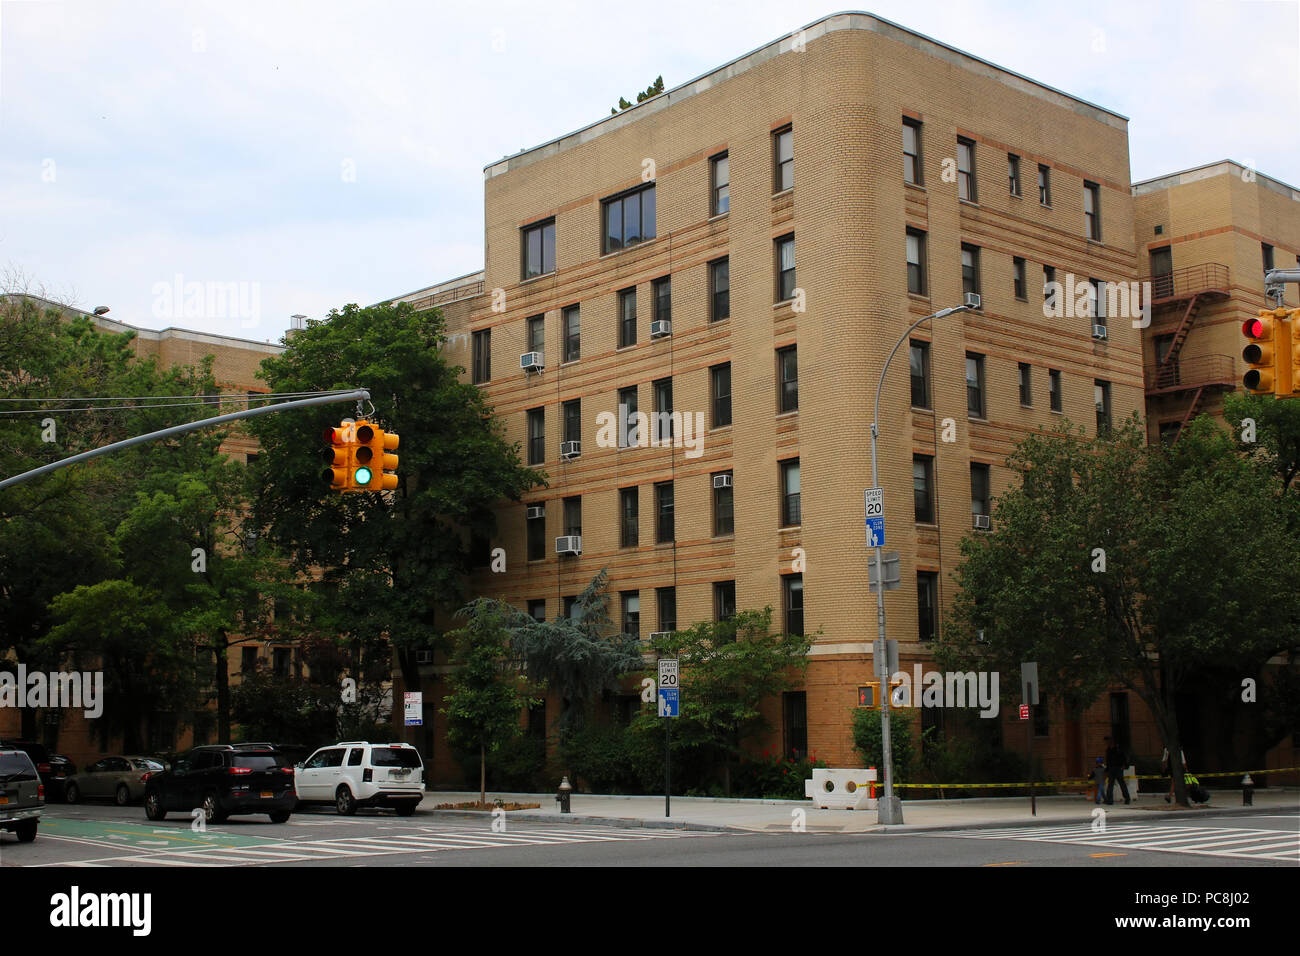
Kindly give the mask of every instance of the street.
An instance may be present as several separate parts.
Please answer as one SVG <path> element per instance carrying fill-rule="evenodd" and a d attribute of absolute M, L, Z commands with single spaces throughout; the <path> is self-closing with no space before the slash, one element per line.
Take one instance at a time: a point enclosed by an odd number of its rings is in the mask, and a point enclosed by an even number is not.
<path fill-rule="evenodd" d="M 203 832 L 192 831 L 188 819 L 149 824 L 139 806 L 55 805 L 47 807 L 36 843 L 20 845 L 8 834 L 0 845 L 0 866 L 152 867 L 323 866 L 664 866 L 1094 866 L 1219 867 L 1300 865 L 1300 814 L 1292 812 L 1112 824 L 1096 833 L 1085 819 L 1077 824 L 926 832 L 858 833 L 812 832 L 715 832 L 502 818 L 494 832 L 493 820 L 420 812 L 408 819 L 373 810 L 342 818 L 329 810 L 297 812 L 287 824 L 271 824 L 264 816 L 237 817 Z"/>

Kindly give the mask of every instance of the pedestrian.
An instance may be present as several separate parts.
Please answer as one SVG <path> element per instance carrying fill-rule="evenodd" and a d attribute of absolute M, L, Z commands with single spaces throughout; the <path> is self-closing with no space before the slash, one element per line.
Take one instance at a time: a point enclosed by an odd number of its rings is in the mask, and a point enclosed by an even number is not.
<path fill-rule="evenodd" d="M 1170 763 L 1170 753 L 1167 747 L 1162 751 L 1162 773 L 1169 776 L 1170 780 L 1168 793 L 1165 798 L 1167 803 L 1171 803 L 1174 795 L 1174 780 Z M 1183 773 L 1187 773 L 1187 759 L 1184 751 L 1180 747 L 1180 757 Z"/>
<path fill-rule="evenodd" d="M 1107 737 L 1108 746 L 1106 752 L 1105 761 L 1107 782 L 1105 799 L 1106 805 L 1113 805 L 1114 783 L 1118 781 L 1125 804 L 1130 804 L 1130 797 L 1124 777 L 1124 771 L 1126 763 L 1124 751 L 1114 739 Z"/>
<path fill-rule="evenodd" d="M 1095 796 L 1095 803 L 1100 805 L 1103 801 L 1103 792 L 1106 770 L 1104 761 L 1102 757 L 1097 757 L 1092 773 L 1096 785 Z"/>

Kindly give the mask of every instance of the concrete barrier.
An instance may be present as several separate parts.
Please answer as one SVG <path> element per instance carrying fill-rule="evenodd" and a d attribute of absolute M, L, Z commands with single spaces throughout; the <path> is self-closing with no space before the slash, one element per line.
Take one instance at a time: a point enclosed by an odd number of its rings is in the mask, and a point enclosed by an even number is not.
<path fill-rule="evenodd" d="M 872 790 L 871 784 L 877 781 L 876 769 L 813 768 L 812 779 L 805 781 L 805 796 L 813 801 L 818 809 L 876 809 L 877 801 L 871 796 Z"/>

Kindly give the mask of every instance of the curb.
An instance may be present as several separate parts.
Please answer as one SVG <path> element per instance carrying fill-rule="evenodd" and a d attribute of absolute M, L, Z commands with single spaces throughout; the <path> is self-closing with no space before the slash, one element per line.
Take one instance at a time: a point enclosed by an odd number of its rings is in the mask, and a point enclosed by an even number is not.
<path fill-rule="evenodd" d="M 596 825 L 624 828 L 667 829 L 712 832 L 753 832 L 740 827 L 679 821 L 668 818 L 662 820 L 619 817 L 608 817 L 568 814 L 543 814 L 527 811 L 508 811 L 507 819 L 522 819 L 534 822 L 557 823 L 571 825 Z M 484 811 L 443 810 L 421 811 L 421 815 L 426 815 L 443 818 L 490 820 L 490 812 Z"/>
<path fill-rule="evenodd" d="M 897 833 L 1037 827 L 1067 826 L 1076 823 L 1089 823 L 1091 818 L 1087 817 L 1080 820 L 1062 819 L 1043 819 L 1036 816 L 1022 819 L 1001 821 L 941 824 L 899 825 L 885 825 L 868 832 Z M 1193 808 L 1182 811 L 1154 811 L 1184 818 L 1185 814 L 1196 814 L 1197 818 L 1227 816 L 1246 816 L 1264 814 L 1274 814 L 1287 808 L 1271 807 L 1212 808 L 1213 807 Z M 1126 821 L 1149 818 L 1145 816 L 1146 811 L 1140 810 L 1127 811 L 1120 819 Z"/>

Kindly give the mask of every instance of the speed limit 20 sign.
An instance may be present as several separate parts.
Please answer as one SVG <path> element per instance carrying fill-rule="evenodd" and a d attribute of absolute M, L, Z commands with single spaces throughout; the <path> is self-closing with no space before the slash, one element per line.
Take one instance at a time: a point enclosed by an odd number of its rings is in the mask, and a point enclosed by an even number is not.
<path fill-rule="evenodd" d="M 678 716 L 679 708 L 678 659 L 660 659 L 658 663 L 658 710 L 659 716 L 670 717 Z"/>

